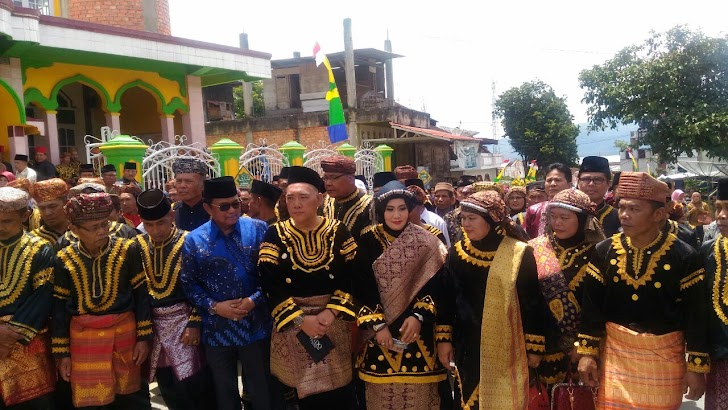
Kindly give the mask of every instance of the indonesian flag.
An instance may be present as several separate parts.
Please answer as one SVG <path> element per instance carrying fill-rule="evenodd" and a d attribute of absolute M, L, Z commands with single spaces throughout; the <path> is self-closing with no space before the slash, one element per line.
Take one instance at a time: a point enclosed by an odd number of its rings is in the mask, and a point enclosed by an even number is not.
<path fill-rule="evenodd" d="M 342 104 L 336 84 L 332 68 L 328 59 L 321 49 L 320 45 L 316 42 L 313 49 L 313 55 L 316 61 L 317 67 L 324 64 L 327 69 L 329 78 L 329 88 L 325 98 L 329 103 L 329 121 L 328 132 L 330 140 L 332 144 L 342 141 L 348 140 L 348 135 L 346 129 L 346 123 Z"/>

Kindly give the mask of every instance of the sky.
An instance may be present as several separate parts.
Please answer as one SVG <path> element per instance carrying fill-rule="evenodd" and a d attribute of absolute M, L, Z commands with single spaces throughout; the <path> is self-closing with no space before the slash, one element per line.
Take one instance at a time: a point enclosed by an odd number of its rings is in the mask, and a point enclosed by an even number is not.
<path fill-rule="evenodd" d="M 593 2 L 557 0 L 549 1 L 473 1 L 451 0 L 444 3 L 402 0 L 338 1 L 309 0 L 305 1 L 169 0 L 173 36 L 235 46 L 239 45 L 239 32 L 248 33 L 250 49 L 271 53 L 274 59 L 290 58 L 296 50 L 303 56 L 311 56 L 314 43 L 318 41 L 325 53 L 344 50 L 343 19 L 351 18 L 354 48 L 383 48 L 387 34 L 392 42 L 393 52 L 405 56 L 394 60 L 394 95 L 399 103 L 414 109 L 427 111 L 441 125 L 478 131 L 480 137 L 492 137 L 492 82 L 496 82 L 496 96 L 527 81 L 539 79 L 552 86 L 557 94 L 566 97 L 568 106 L 577 123 L 587 122 L 586 105 L 581 103 L 584 93 L 578 83 L 579 72 L 612 58 L 616 52 L 629 45 L 640 43 L 649 37 L 651 31 L 663 32 L 677 25 L 686 25 L 712 36 L 728 35 L 728 1 L 620 0 Z M 499 126 L 495 136 L 503 136 Z"/>

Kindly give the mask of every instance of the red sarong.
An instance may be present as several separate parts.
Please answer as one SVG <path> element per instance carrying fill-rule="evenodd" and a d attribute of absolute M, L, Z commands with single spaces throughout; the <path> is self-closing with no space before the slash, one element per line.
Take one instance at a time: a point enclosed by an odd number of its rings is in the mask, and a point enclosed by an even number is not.
<path fill-rule="evenodd" d="M 48 332 L 43 332 L 36 335 L 27 346 L 16 344 L 8 357 L 0 360 L 0 394 L 5 405 L 11 406 L 37 398 L 54 391 L 56 382 L 56 374 L 55 367 L 50 355 Z"/>
<path fill-rule="evenodd" d="M 72 317 L 70 329 L 71 381 L 73 403 L 77 407 L 106 405 L 113 402 L 116 394 L 130 394 L 139 390 L 141 383 L 141 368 L 133 363 L 133 350 L 136 343 L 136 324 L 133 312 L 97 316 L 85 315 Z"/>

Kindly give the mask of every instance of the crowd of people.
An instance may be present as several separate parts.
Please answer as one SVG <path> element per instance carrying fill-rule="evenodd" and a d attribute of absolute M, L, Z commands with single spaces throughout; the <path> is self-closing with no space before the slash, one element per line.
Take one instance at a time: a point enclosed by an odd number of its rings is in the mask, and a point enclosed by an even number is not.
<path fill-rule="evenodd" d="M 0 197 L 0 409 L 150 409 L 149 383 L 155 380 L 169 409 L 460 409 L 529 409 L 533 381 L 550 386 L 572 380 L 596 388 L 596 409 L 677 409 L 683 400 L 706 396 L 706 410 L 728 409 L 728 178 L 720 179 L 712 207 L 695 194 L 688 205 L 673 187 L 643 172 L 612 173 L 605 157 L 585 157 L 573 181 L 572 170 L 563 164 L 550 164 L 543 179 L 523 187 L 469 179 L 438 183 L 428 191 L 412 165 L 374 174 L 371 196 L 351 157 L 333 156 L 321 160 L 323 175 L 302 166 L 285 167 L 270 183 L 254 180 L 249 189 L 239 189 L 232 177 L 208 178 L 208 165 L 195 158 L 178 158 L 165 189 L 145 189 L 137 182 L 136 163 L 126 163 L 120 181 L 112 164 L 97 170 L 68 158 L 52 171 L 37 154 L 35 168 L 27 167 L 27 157 L 16 159 L 15 174 L 5 171 Z"/>

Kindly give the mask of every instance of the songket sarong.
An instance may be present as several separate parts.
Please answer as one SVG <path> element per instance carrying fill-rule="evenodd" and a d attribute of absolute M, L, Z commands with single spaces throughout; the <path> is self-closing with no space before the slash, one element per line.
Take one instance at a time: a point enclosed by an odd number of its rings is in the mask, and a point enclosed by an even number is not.
<path fill-rule="evenodd" d="M 331 340 L 335 346 L 321 362 L 315 363 L 297 338 L 297 333 L 301 331 L 299 328 L 291 327 L 280 332 L 274 330 L 271 339 L 271 373 L 285 385 L 296 388 L 298 397 L 301 398 L 333 390 L 345 386 L 352 381 L 351 334 L 349 324 L 341 320 L 335 320 L 326 334 Z M 323 295 L 305 298 L 293 298 L 295 303 L 307 315 L 314 315 L 320 313 L 324 308 L 332 295 Z"/>
<path fill-rule="evenodd" d="M 0 360 L 0 394 L 5 405 L 10 406 L 31 400 L 52 392 L 55 388 L 56 378 L 55 367 L 50 355 L 49 342 L 49 336 L 47 332 L 43 332 L 36 335 L 27 346 L 16 344 L 8 357 Z"/>
<path fill-rule="evenodd" d="M 435 383 L 417 384 L 403 383 L 390 383 L 386 384 L 374 383 L 366 383 L 366 402 L 367 410 L 393 410 L 410 409 L 414 410 L 425 409 L 440 409 L 440 399 L 438 391 L 438 385 Z"/>
<path fill-rule="evenodd" d="M 73 316 L 71 320 L 70 333 L 71 373 L 71 383 L 73 403 L 77 407 L 106 405 L 114 401 L 116 394 L 130 394 L 140 390 L 141 370 L 133 361 L 133 352 L 136 341 L 136 322 L 132 311 L 120 314 Z"/>
<path fill-rule="evenodd" d="M 191 309 L 187 303 L 182 302 L 166 307 L 154 308 L 152 313 L 154 338 L 150 356 L 150 367 L 149 380 L 154 380 L 157 368 L 171 367 L 178 381 L 184 380 L 200 371 L 204 364 L 200 346 L 186 346 L 180 342 L 189 320 Z"/>
<path fill-rule="evenodd" d="M 707 380 L 705 400 L 705 410 L 721 410 L 728 409 L 728 359 L 720 359 L 716 360 L 712 360 L 710 372 L 707 376 Z"/>
<path fill-rule="evenodd" d="M 684 337 L 682 332 L 674 332 L 662 335 L 639 333 L 614 323 L 606 323 L 606 338 L 602 352 L 602 363 L 597 408 L 606 410 L 641 409 L 678 409 L 682 402 L 682 383 L 686 370 Z"/>

